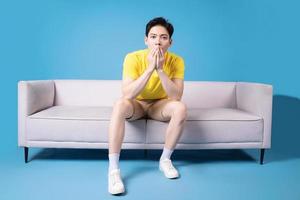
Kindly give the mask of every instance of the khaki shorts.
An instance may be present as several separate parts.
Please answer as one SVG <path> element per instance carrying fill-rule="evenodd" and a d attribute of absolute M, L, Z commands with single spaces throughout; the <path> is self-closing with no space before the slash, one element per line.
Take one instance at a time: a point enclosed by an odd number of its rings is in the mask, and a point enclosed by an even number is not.
<path fill-rule="evenodd" d="M 170 101 L 172 100 L 168 99 L 148 100 L 138 100 L 134 99 L 130 101 L 132 103 L 133 109 L 133 115 L 125 120 L 131 121 L 143 118 L 148 119 L 152 119 L 160 121 L 169 121 L 170 119 L 170 117 L 164 116 L 163 111 L 164 106 Z"/>

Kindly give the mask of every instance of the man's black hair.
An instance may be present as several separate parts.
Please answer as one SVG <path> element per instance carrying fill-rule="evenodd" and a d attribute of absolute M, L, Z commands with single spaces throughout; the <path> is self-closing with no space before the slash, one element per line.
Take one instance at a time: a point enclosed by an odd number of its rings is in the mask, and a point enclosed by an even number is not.
<path fill-rule="evenodd" d="M 158 25 L 162 26 L 166 28 L 169 34 L 170 38 L 172 37 L 174 30 L 174 28 L 172 24 L 168 22 L 169 21 L 162 17 L 158 17 L 156 18 L 155 18 L 149 21 L 146 26 L 146 31 L 145 33 L 148 38 L 148 35 L 151 28 L 157 25 Z"/>

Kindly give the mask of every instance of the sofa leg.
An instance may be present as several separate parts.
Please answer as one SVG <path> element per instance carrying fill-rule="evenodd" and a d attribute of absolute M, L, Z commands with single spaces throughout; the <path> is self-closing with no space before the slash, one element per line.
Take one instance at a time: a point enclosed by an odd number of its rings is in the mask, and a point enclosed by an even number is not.
<path fill-rule="evenodd" d="M 25 159 L 25 163 L 28 163 L 28 149 L 29 151 L 28 147 L 24 147 L 24 153 Z"/>
<path fill-rule="evenodd" d="M 264 159 L 264 157 L 265 149 L 260 149 L 260 163 L 262 166 Z"/>

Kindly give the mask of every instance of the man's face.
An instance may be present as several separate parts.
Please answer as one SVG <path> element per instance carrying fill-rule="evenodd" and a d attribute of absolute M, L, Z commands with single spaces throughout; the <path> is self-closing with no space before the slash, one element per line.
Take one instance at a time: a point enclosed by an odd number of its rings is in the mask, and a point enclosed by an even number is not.
<path fill-rule="evenodd" d="M 145 43 L 148 47 L 150 50 L 154 48 L 161 48 L 163 51 L 165 53 L 171 45 L 172 41 L 170 38 L 169 34 L 165 27 L 158 25 L 151 28 L 148 34 L 148 37 L 145 37 Z"/>

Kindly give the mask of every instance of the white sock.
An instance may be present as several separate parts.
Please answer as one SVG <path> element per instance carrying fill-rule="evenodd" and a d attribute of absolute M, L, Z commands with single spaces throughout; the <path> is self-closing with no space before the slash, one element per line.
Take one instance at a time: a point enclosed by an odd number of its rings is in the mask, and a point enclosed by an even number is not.
<path fill-rule="evenodd" d="M 109 171 L 116 169 L 119 169 L 119 158 L 120 154 L 116 153 L 111 153 L 113 154 L 109 154 Z"/>
<path fill-rule="evenodd" d="M 163 152 L 160 158 L 160 161 L 166 159 L 170 159 L 171 156 L 173 152 L 174 151 L 169 149 L 165 147 L 164 146 Z"/>

